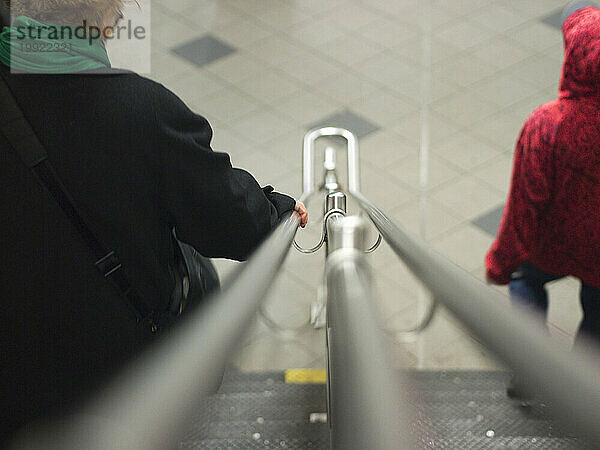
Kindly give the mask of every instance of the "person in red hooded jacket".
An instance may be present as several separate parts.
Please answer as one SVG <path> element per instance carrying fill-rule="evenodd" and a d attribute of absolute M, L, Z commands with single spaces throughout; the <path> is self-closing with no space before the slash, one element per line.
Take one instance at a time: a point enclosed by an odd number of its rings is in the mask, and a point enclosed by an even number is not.
<path fill-rule="evenodd" d="M 583 310 L 583 319 L 579 327 L 576 343 L 581 343 L 581 337 L 585 335 L 600 339 L 600 9 L 594 2 L 576 0 L 564 9 L 562 26 L 565 53 L 558 98 L 537 108 L 524 123 L 516 145 L 510 191 L 497 236 L 486 256 L 487 279 L 492 283 L 507 284 L 514 304 L 546 312 L 548 305 L 547 293 L 544 287 L 546 283 L 568 275 L 581 279 L 580 298 Z"/>

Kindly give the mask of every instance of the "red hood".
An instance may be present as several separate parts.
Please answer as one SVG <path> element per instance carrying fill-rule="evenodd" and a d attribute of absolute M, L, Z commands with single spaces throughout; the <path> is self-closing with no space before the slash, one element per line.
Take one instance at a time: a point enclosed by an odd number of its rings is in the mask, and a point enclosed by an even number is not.
<path fill-rule="evenodd" d="M 567 18 L 562 27 L 564 37 L 565 57 L 562 70 L 559 92 L 559 98 L 572 98 L 600 96 L 600 9 L 593 7 L 587 7 L 577 11 Z"/>

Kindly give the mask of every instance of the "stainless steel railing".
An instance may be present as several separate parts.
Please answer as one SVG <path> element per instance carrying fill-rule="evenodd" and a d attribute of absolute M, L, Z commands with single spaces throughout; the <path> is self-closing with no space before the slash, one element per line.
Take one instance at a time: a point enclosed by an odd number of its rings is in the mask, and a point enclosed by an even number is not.
<path fill-rule="evenodd" d="M 250 260 L 220 294 L 208 300 L 206 307 L 198 310 L 168 337 L 140 359 L 89 405 L 68 421 L 48 424 L 47 428 L 40 428 L 16 443 L 14 448 L 76 449 L 155 449 L 174 448 L 202 399 L 216 391 L 220 384 L 225 366 L 239 343 L 287 254 L 298 226 L 297 217 L 291 216 L 281 223 L 255 253 Z"/>
<path fill-rule="evenodd" d="M 441 302 L 485 344 L 511 367 L 521 375 L 532 392 L 539 392 L 550 403 L 556 416 L 573 430 L 595 445 L 600 447 L 600 408 L 600 365 L 597 361 L 599 353 L 594 350 L 566 352 L 555 347 L 538 318 L 524 314 L 517 314 L 503 306 L 504 298 L 499 292 L 487 286 L 453 263 L 432 250 L 425 244 L 402 229 L 362 194 L 359 187 L 358 156 L 358 141 L 352 133 L 342 129 L 326 128 L 309 132 L 304 139 L 304 162 L 314 164 L 314 140 L 321 136 L 339 135 L 346 138 L 348 143 L 348 165 L 349 193 L 366 213 L 398 256 L 433 295 L 435 301 Z M 356 308 L 355 302 L 364 304 L 367 297 L 365 275 L 353 266 L 353 277 L 339 277 L 340 286 L 330 284 L 330 274 L 326 285 L 341 299 L 330 297 L 329 308 Z M 310 182 L 314 183 L 314 173 L 304 168 L 304 192 L 312 193 Z M 360 323 L 353 323 L 339 339 L 352 339 Z M 361 383 L 370 384 L 375 380 L 375 375 L 359 371 Z M 373 361 L 371 355 L 358 352 L 354 355 L 362 359 L 358 365 Z M 338 426 L 344 429 L 353 419 L 347 416 Z M 328 321 L 335 321 L 340 312 L 332 313 L 328 310 Z M 361 430 L 371 432 L 373 424 L 366 424 Z M 328 230 L 328 246 L 333 237 Z M 334 393 L 330 401 L 334 403 L 337 397 Z M 332 404 L 334 419 L 337 408 Z M 430 315 L 422 325 L 429 323 Z M 354 401 L 360 394 L 356 391 Z"/>
<path fill-rule="evenodd" d="M 432 250 L 425 244 L 405 231 L 358 191 L 353 191 L 352 195 L 371 219 L 386 241 L 412 272 L 432 293 L 435 300 L 441 302 L 489 348 L 518 373 L 522 375 L 527 387 L 533 392 L 538 392 L 551 404 L 555 415 L 579 434 L 600 447 L 600 407 L 600 366 L 597 352 L 578 350 L 570 353 L 557 348 L 549 338 L 548 333 L 537 318 L 523 313 L 517 314 L 504 306 L 504 295 L 484 284 L 450 261 Z"/>
<path fill-rule="evenodd" d="M 326 263 L 328 371 L 329 413 L 332 449 L 407 449 L 413 447 L 409 427 L 411 417 L 405 396 L 410 389 L 402 374 L 394 370 L 390 358 L 391 354 L 380 323 L 374 312 L 371 271 L 365 260 L 364 243 L 365 221 L 357 216 L 330 216 L 328 227 L 328 255 Z"/>

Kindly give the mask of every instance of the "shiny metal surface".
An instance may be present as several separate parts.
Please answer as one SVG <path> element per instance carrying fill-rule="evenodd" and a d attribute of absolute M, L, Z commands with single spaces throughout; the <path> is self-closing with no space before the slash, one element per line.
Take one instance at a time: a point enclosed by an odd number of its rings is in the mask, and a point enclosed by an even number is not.
<path fill-rule="evenodd" d="M 523 313 L 516 314 L 504 306 L 502 294 L 481 282 L 464 270 L 432 250 L 422 241 L 406 232 L 359 192 L 353 191 L 353 196 L 367 213 L 391 247 L 413 273 L 432 293 L 436 301 L 440 301 L 482 341 L 513 369 L 522 375 L 530 391 L 539 393 L 550 402 L 557 417 L 563 420 L 576 432 L 588 439 L 596 445 L 600 445 L 600 429 L 597 425 L 600 421 L 600 381 L 597 375 L 600 371 L 597 350 L 567 352 L 558 348 L 549 338 L 544 325 L 534 318 Z"/>
<path fill-rule="evenodd" d="M 381 325 L 374 312 L 371 289 L 372 281 L 370 270 L 364 256 L 365 223 L 363 219 L 354 216 L 331 219 L 328 226 L 331 251 L 326 262 L 326 278 L 328 298 L 327 322 L 329 401 L 329 411 L 332 449 L 354 449 L 377 448 L 386 449 L 413 448 L 409 425 L 410 415 L 404 408 L 407 404 L 404 393 L 409 391 L 405 380 L 392 369 L 386 340 L 381 332 Z"/>
<path fill-rule="evenodd" d="M 300 200 L 306 202 L 315 190 L 315 171 L 314 164 L 315 142 L 319 137 L 328 136 L 339 136 L 345 138 L 347 142 L 348 172 L 348 187 L 351 192 L 360 190 L 359 155 L 358 139 L 355 134 L 346 129 L 333 127 L 314 128 L 305 135 L 303 143 L 303 193 Z"/>

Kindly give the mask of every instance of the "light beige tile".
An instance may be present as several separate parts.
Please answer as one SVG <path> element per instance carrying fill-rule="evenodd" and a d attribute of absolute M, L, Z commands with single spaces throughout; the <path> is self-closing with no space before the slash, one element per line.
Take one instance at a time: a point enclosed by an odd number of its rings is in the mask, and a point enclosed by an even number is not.
<path fill-rule="evenodd" d="M 421 72 L 419 77 L 406 77 L 399 80 L 391 87 L 395 92 L 406 98 L 411 100 L 416 105 L 429 105 L 450 95 L 459 92 L 461 87 L 452 82 L 437 76 L 430 72 L 427 74 Z"/>
<path fill-rule="evenodd" d="M 197 69 L 169 82 L 169 88 L 185 102 L 191 105 L 196 106 L 202 105 L 204 99 L 224 91 L 228 88 L 226 84 L 220 81 L 215 77 L 209 74 L 203 73 Z M 210 114 L 207 112 L 205 113 L 203 108 L 200 113 Z"/>
<path fill-rule="evenodd" d="M 432 66 L 432 76 L 435 78 L 440 77 L 448 80 L 460 86 L 467 86 L 496 73 L 496 68 L 468 52 L 464 52 L 456 56 L 442 61 Z"/>
<path fill-rule="evenodd" d="M 557 92 L 552 89 L 547 89 L 545 90 L 539 91 L 531 96 L 521 101 L 516 103 L 509 108 L 511 112 L 521 119 L 524 123 L 525 120 L 535 109 L 544 104 L 557 99 Z"/>
<path fill-rule="evenodd" d="M 222 286 L 226 285 L 231 276 L 237 272 L 242 267 L 244 263 L 236 261 L 226 259 L 218 258 L 214 258 L 216 259 L 211 259 L 214 264 L 220 279 Z"/>
<path fill-rule="evenodd" d="M 445 142 L 432 146 L 432 152 L 452 164 L 465 170 L 469 170 L 482 164 L 490 160 L 502 152 L 500 147 L 493 146 L 482 140 L 470 133 L 458 133 L 458 134 L 446 140 Z"/>
<path fill-rule="evenodd" d="M 353 31 L 362 28 L 372 26 L 377 26 L 377 20 L 380 19 L 380 15 L 373 11 L 373 9 L 358 3 L 351 3 L 342 8 L 332 10 L 325 15 L 327 17 L 334 23 L 340 27 L 348 31 Z"/>
<path fill-rule="evenodd" d="M 257 42 L 273 35 L 274 31 L 267 27 L 261 26 L 263 24 L 258 24 L 253 21 L 243 19 L 227 25 L 216 28 L 210 33 L 215 37 L 236 48 L 247 48 L 252 46 Z"/>
<path fill-rule="evenodd" d="M 451 2 L 441 2 L 434 3 L 435 6 L 447 11 L 452 12 L 461 16 L 465 16 L 471 14 L 475 11 L 480 9 L 492 3 L 495 0 L 454 0 Z"/>
<path fill-rule="evenodd" d="M 405 138 L 418 145 L 421 143 L 421 139 L 422 133 L 426 130 L 427 139 L 432 144 L 443 141 L 456 134 L 460 131 L 460 127 L 434 111 L 430 111 L 425 114 L 421 110 L 421 114 L 403 118 L 397 125 L 390 128 Z M 426 127 L 423 128 L 424 121 L 426 121 Z"/>
<path fill-rule="evenodd" d="M 311 15 L 305 11 L 298 8 L 291 8 L 287 3 L 275 4 L 272 1 L 267 7 L 256 10 L 248 11 L 249 14 L 253 14 L 256 18 L 258 22 L 266 25 L 279 31 L 285 31 L 292 27 L 300 24 L 306 22 L 311 19 Z"/>
<path fill-rule="evenodd" d="M 269 179 L 269 183 L 274 186 L 276 191 L 285 193 L 297 199 L 299 199 L 302 193 L 302 189 L 301 170 L 293 169 L 290 171 L 279 174 L 273 174 Z M 304 242 L 301 237 L 298 240 L 299 243 L 308 242 L 314 243 L 315 246 L 318 241 L 318 235 L 315 238 Z M 311 226 L 311 220 L 313 216 L 312 212 L 309 210 L 309 226 Z M 300 236 L 304 235 L 306 231 L 302 229 Z"/>
<path fill-rule="evenodd" d="M 401 160 L 387 167 L 387 172 L 417 190 L 428 190 L 433 188 L 458 176 L 460 172 L 454 167 L 434 154 L 430 154 L 426 160 L 422 158 L 420 154 L 414 152 Z M 421 180 L 421 172 L 424 171 L 425 179 Z"/>
<path fill-rule="evenodd" d="M 434 36 L 439 39 L 445 41 L 462 50 L 468 49 L 491 38 L 495 34 L 474 22 L 464 19 L 458 19 L 450 23 L 434 32 Z"/>
<path fill-rule="evenodd" d="M 432 240 L 431 242 L 434 249 L 451 260 L 464 269 L 470 272 L 480 266 L 484 260 L 485 255 L 493 240 L 493 237 L 473 226 L 468 224 L 463 224 L 453 231 L 447 233 Z"/>
<path fill-rule="evenodd" d="M 420 72 L 418 66 L 408 61 L 404 60 L 399 56 L 390 55 L 382 53 L 366 61 L 355 67 L 356 70 L 365 77 L 389 88 L 393 88 L 401 81 L 406 78 L 418 77 Z"/>
<path fill-rule="evenodd" d="M 416 303 L 418 300 L 414 293 L 404 290 L 401 285 L 394 280 L 384 277 L 380 277 L 376 271 L 374 271 L 373 282 L 373 296 L 372 300 L 376 317 L 382 327 L 388 324 L 390 318 L 401 312 L 409 314 L 407 310 L 412 310 L 415 314 L 411 323 L 409 323 L 406 328 L 413 326 L 417 319 L 416 315 L 417 309 Z"/>
<path fill-rule="evenodd" d="M 218 60 L 206 66 L 207 71 L 234 85 L 238 82 L 269 69 L 270 66 L 264 62 L 259 60 L 254 56 L 243 51 L 239 51 Z"/>
<path fill-rule="evenodd" d="M 302 90 L 289 96 L 283 98 L 276 103 L 274 109 L 283 115 L 288 117 L 301 126 L 306 126 L 314 123 L 320 119 L 329 116 L 343 108 L 342 106 L 333 101 L 328 101 L 317 95 L 305 90 Z M 302 141 L 299 139 L 295 144 L 299 148 Z"/>
<path fill-rule="evenodd" d="M 363 98 L 354 102 L 349 105 L 353 110 L 360 111 L 362 116 L 379 125 L 384 126 L 396 123 L 406 116 L 413 115 L 417 112 L 417 108 L 413 103 L 400 98 L 397 94 L 385 90 L 380 89 Z"/>
<path fill-rule="evenodd" d="M 510 66 L 520 63 L 534 55 L 533 50 L 526 49 L 518 43 L 513 41 L 506 37 L 502 36 L 496 36 L 490 40 L 480 44 L 472 49 L 471 53 L 482 61 L 500 69 L 504 69 Z"/>
<path fill-rule="evenodd" d="M 289 121 L 284 119 L 272 112 L 267 111 L 263 111 L 240 120 L 231 126 L 234 131 L 258 145 L 268 142 L 279 136 L 285 135 L 289 131 L 294 129 L 294 125 Z"/>
<path fill-rule="evenodd" d="M 211 146 L 214 151 L 223 152 L 230 154 L 233 163 L 239 157 L 254 151 L 252 144 L 242 136 L 236 133 L 228 127 L 225 127 L 213 132 L 213 140 L 212 138 Z"/>
<path fill-rule="evenodd" d="M 516 115 L 510 108 L 487 118 L 470 128 L 473 133 L 485 139 L 494 145 L 500 147 L 503 151 L 512 153 L 518 136 L 523 123 L 523 119 Z"/>
<path fill-rule="evenodd" d="M 292 276 L 317 289 L 323 282 L 325 254 L 325 249 L 323 246 L 318 252 L 310 254 L 303 254 L 294 248 L 289 253 L 284 264 L 285 271 Z M 314 224 L 309 224 L 307 230 L 299 230 L 295 241 L 304 248 L 312 248 L 319 242 L 322 232 L 321 228 L 322 224 L 322 219 L 319 223 Z M 309 217 L 314 215 L 309 212 Z M 316 296 L 313 301 L 317 300 Z"/>
<path fill-rule="evenodd" d="M 213 116 L 225 123 L 231 123 L 252 113 L 264 107 L 257 100 L 232 89 L 226 89 L 218 93 L 203 100 L 202 107 Z"/>
<path fill-rule="evenodd" d="M 402 262 L 400 259 L 387 243 L 383 242 L 379 248 L 372 253 L 367 254 L 367 260 L 378 277 L 387 278 L 398 284 L 400 288 L 410 296 L 417 298 L 421 287 L 421 283 L 416 278 Z M 402 227 L 402 223 L 398 224 Z"/>
<path fill-rule="evenodd" d="M 450 9 L 446 9 L 440 8 L 433 4 L 426 2 L 420 1 L 412 4 L 408 4 L 402 9 L 396 13 L 396 16 L 405 22 L 422 29 L 423 31 L 430 32 L 444 26 L 457 18 L 461 14 Z"/>
<path fill-rule="evenodd" d="M 348 0 L 331 0 L 327 2 L 323 2 L 322 0 L 305 0 L 297 3 L 297 7 L 302 9 L 312 14 L 312 15 L 319 16 L 324 13 L 328 11 L 336 9 L 345 7 L 349 2 Z"/>
<path fill-rule="evenodd" d="M 306 54 L 306 50 L 298 43 L 293 42 L 278 36 L 265 39 L 246 49 L 247 52 L 258 60 L 269 66 L 279 67 L 286 64 L 290 61 L 297 58 L 301 58 Z"/>
<path fill-rule="evenodd" d="M 403 57 L 412 62 L 420 65 L 426 67 L 452 57 L 462 51 L 460 49 L 443 40 L 432 38 L 430 36 L 422 35 L 417 37 L 404 41 L 398 45 L 392 47 L 393 51 Z M 426 45 L 429 53 L 428 61 L 426 60 Z"/>
<path fill-rule="evenodd" d="M 568 277 L 546 284 L 549 298 L 548 322 L 564 333 L 570 336 L 575 336 L 580 322 L 583 316 L 581 307 L 579 294 L 580 288 L 580 282 L 573 277 Z"/>
<path fill-rule="evenodd" d="M 492 3 L 469 14 L 469 18 L 476 23 L 495 32 L 503 32 L 527 21 L 527 18 L 511 9 L 507 8 L 501 3 Z"/>
<path fill-rule="evenodd" d="M 165 24 L 151 30 L 150 37 L 153 48 L 168 50 L 200 37 L 205 33 L 203 30 L 181 23 L 176 23 L 176 26 Z"/>
<path fill-rule="evenodd" d="M 446 118 L 446 119 L 465 127 L 469 127 L 485 118 L 497 113 L 500 109 L 497 105 L 488 100 L 482 98 L 470 91 L 462 91 L 451 95 L 433 103 L 432 109 Z"/>
<path fill-rule="evenodd" d="M 466 336 L 460 338 L 453 342 L 451 346 L 441 351 L 434 351 L 430 358 L 428 356 L 423 365 L 424 368 L 443 370 L 506 370 L 506 368 L 500 360 L 488 349 L 470 336 Z"/>
<path fill-rule="evenodd" d="M 183 59 L 164 50 L 156 49 L 151 56 L 151 72 L 149 78 L 150 78 L 168 87 L 171 82 L 183 77 L 197 70 L 197 66 Z"/>
<path fill-rule="evenodd" d="M 347 32 L 330 18 L 328 17 L 322 17 L 314 20 L 295 26 L 288 30 L 287 34 L 297 42 L 308 46 L 317 48 L 329 42 L 331 42 L 344 36 Z"/>
<path fill-rule="evenodd" d="M 393 19 L 402 19 L 402 14 L 407 8 L 412 9 L 418 8 L 423 3 L 419 0 L 404 0 L 400 1 L 380 0 L 363 0 L 361 3 L 368 6 Z"/>
<path fill-rule="evenodd" d="M 559 30 L 539 22 L 530 22 L 514 27 L 506 31 L 505 35 L 518 42 L 525 47 L 537 51 L 541 52 L 558 43 L 562 42 L 563 37 L 561 31 Z"/>
<path fill-rule="evenodd" d="M 298 127 L 291 130 L 284 135 L 275 137 L 271 140 L 261 145 L 261 148 L 266 152 L 272 153 L 285 161 L 290 170 L 296 170 L 296 172 L 300 173 L 302 166 L 302 161 L 303 139 L 307 131 L 305 128 Z"/>
<path fill-rule="evenodd" d="M 542 55 L 536 55 L 509 67 L 508 72 L 517 79 L 521 80 L 534 88 L 539 89 L 549 86 L 558 86 L 562 67 L 562 62 L 548 56 Z"/>
<path fill-rule="evenodd" d="M 243 15 L 235 9 L 230 7 L 221 1 L 208 2 L 199 2 L 195 0 L 188 1 L 189 7 L 175 10 L 174 3 L 169 0 L 168 6 L 176 11 L 181 19 L 181 21 L 185 21 L 188 25 L 197 29 L 212 31 L 239 21 L 243 19 Z"/>
<path fill-rule="evenodd" d="M 504 108 L 523 100 L 531 96 L 532 92 L 531 86 L 521 81 L 516 79 L 512 73 L 508 72 L 503 74 L 495 75 L 470 86 L 467 92 L 471 92 L 481 98 Z"/>
<path fill-rule="evenodd" d="M 331 99 L 341 104 L 348 105 L 355 101 L 366 97 L 375 91 L 377 87 L 373 82 L 362 76 L 352 73 L 347 70 L 343 70 L 335 74 L 331 77 L 314 86 L 314 90 L 319 94 Z"/>
<path fill-rule="evenodd" d="M 270 184 L 275 174 L 284 173 L 287 171 L 286 163 L 275 155 L 269 154 L 257 150 L 251 153 L 249 153 L 236 155 L 235 160 L 232 162 L 234 166 L 244 169 L 251 173 L 257 180 L 261 186 Z"/>
<path fill-rule="evenodd" d="M 360 158 L 361 162 L 375 167 L 381 169 L 388 169 L 395 166 L 396 163 L 407 156 L 417 151 L 417 146 L 407 141 L 399 135 L 391 131 L 385 130 L 381 130 L 367 136 L 360 141 Z"/>
<path fill-rule="evenodd" d="M 276 69 L 272 69 L 254 75 L 236 83 L 236 86 L 245 93 L 264 103 L 273 104 L 282 98 L 299 91 L 301 87 L 299 82 L 283 72 Z"/>
<path fill-rule="evenodd" d="M 508 194 L 512 169 L 513 160 L 510 154 L 501 154 L 479 167 L 472 172 L 474 176 L 491 185 L 502 192 Z"/>
<path fill-rule="evenodd" d="M 302 368 L 307 367 L 318 357 L 305 346 L 299 342 L 282 339 L 278 339 L 271 336 L 261 336 L 257 340 L 242 348 L 233 359 L 233 365 L 243 371 L 259 371 L 261 372 L 279 370 L 285 370 L 289 368 Z"/>
<path fill-rule="evenodd" d="M 340 64 L 334 61 L 330 61 L 326 57 L 316 56 L 308 51 L 301 56 L 290 60 L 286 63 L 280 66 L 280 69 L 292 78 L 296 79 L 305 84 L 310 85 L 315 85 L 333 75 L 341 69 Z"/>
<path fill-rule="evenodd" d="M 475 278 L 484 283 L 501 294 L 502 294 L 503 298 L 501 297 L 503 301 L 503 305 L 506 307 L 510 307 L 510 302 L 508 289 L 508 285 L 503 285 L 489 284 L 486 277 L 486 271 L 485 266 L 483 263 L 481 266 L 474 270 L 470 272 Z"/>
<path fill-rule="evenodd" d="M 433 197 L 451 210 L 454 214 L 469 220 L 476 218 L 481 214 L 501 204 L 505 201 L 505 196 L 499 191 L 471 176 L 467 176 L 458 181 L 449 183 L 436 188 L 432 194 Z"/>
<path fill-rule="evenodd" d="M 560 8 L 564 7 L 567 3 L 563 0 L 529 0 L 525 1 L 519 0 L 506 0 L 505 5 L 507 7 L 518 12 L 526 17 L 533 18 L 538 18 L 555 11 Z"/>
<path fill-rule="evenodd" d="M 379 19 L 362 28 L 357 30 L 361 38 L 366 39 L 385 48 L 390 49 L 400 46 L 405 41 L 419 37 L 421 31 L 417 28 L 413 27 L 406 23 L 399 23 L 398 21 L 387 18 L 379 18 Z"/>
<path fill-rule="evenodd" d="M 287 328 L 297 328 L 309 323 L 310 317 L 310 305 L 316 298 L 316 287 L 309 286 L 284 272 L 279 274 L 264 301 L 264 310 L 269 318 L 280 327 Z"/>
<path fill-rule="evenodd" d="M 468 334 L 460 323 L 455 319 L 442 307 L 438 307 L 431 324 L 417 338 L 416 342 L 408 343 L 400 346 L 412 355 L 419 361 L 422 368 L 437 369 L 482 369 L 491 367 L 490 354 L 483 349 Z M 497 368 L 495 360 L 492 367 Z"/>
<path fill-rule="evenodd" d="M 385 50 L 380 44 L 370 42 L 369 40 L 365 39 L 360 36 L 351 34 L 335 40 L 319 47 L 319 51 L 326 55 L 333 60 L 346 65 L 352 67 L 366 60 L 373 57 Z"/>
<path fill-rule="evenodd" d="M 369 167 L 361 167 L 361 189 L 363 194 L 369 199 L 382 207 L 383 209 L 388 211 L 405 203 L 410 199 L 411 193 L 404 187 L 390 177 L 386 176 L 379 170 Z"/>
<path fill-rule="evenodd" d="M 435 200 L 422 195 L 417 199 L 413 199 L 405 205 L 391 211 L 391 216 L 396 222 L 404 227 L 413 234 L 421 237 L 428 241 L 458 225 L 462 220 L 454 215 Z"/>

